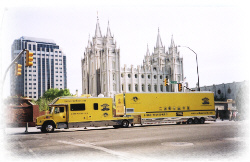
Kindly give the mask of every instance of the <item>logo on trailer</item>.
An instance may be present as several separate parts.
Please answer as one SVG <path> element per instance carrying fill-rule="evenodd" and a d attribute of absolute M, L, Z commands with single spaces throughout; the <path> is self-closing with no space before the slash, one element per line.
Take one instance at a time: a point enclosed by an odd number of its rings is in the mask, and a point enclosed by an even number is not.
<path fill-rule="evenodd" d="M 108 113 L 104 113 L 103 115 L 104 117 L 108 117 Z"/>
<path fill-rule="evenodd" d="M 202 104 L 209 104 L 209 98 L 206 97 L 201 100 L 203 101 Z"/>
<path fill-rule="evenodd" d="M 135 102 L 137 102 L 139 100 L 138 97 L 133 97 L 132 101 L 133 100 Z"/>
<path fill-rule="evenodd" d="M 104 104 L 100 106 L 104 108 L 102 109 L 100 110 L 102 111 L 109 111 L 110 109 L 109 110 L 109 105 L 108 104 Z"/>

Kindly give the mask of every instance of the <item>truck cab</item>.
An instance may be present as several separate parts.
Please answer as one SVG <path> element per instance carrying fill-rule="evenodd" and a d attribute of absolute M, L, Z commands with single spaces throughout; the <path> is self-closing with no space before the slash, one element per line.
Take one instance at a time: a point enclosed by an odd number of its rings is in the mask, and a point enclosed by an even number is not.
<path fill-rule="evenodd" d="M 98 98 L 90 97 L 92 98 L 82 97 L 60 97 L 53 102 L 49 105 L 51 110 L 50 114 L 41 116 L 37 118 L 36 123 L 37 128 L 44 132 L 52 132 L 56 129 L 65 128 L 63 129 L 72 128 L 87 127 L 110 126 L 119 127 L 119 126 L 123 127 L 127 127 L 133 123 L 133 117 L 129 117 L 125 116 L 114 117 L 113 112 L 113 105 L 112 98 Z"/>

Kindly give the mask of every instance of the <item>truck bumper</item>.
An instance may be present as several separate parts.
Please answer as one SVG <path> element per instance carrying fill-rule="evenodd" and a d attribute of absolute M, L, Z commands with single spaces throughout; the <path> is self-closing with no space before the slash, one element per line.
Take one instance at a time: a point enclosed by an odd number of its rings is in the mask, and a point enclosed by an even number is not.
<path fill-rule="evenodd" d="M 36 126 L 37 129 L 41 129 L 43 127 L 41 126 Z"/>

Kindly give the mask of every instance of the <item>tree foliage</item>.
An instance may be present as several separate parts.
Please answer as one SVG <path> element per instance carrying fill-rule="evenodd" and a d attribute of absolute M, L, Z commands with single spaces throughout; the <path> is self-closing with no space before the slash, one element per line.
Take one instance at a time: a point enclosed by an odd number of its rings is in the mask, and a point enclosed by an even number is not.
<path fill-rule="evenodd" d="M 54 89 L 52 88 L 48 90 L 43 94 L 43 98 L 47 99 L 47 100 L 51 101 L 56 98 L 62 96 L 71 96 L 69 89 L 62 89 L 60 90 L 56 88 Z"/>
<path fill-rule="evenodd" d="M 48 106 L 51 101 L 58 97 L 63 96 L 71 96 L 71 94 L 69 90 L 70 89 L 64 89 L 60 90 L 56 88 L 54 89 L 52 88 L 48 90 L 43 94 L 44 95 L 37 100 L 38 101 L 32 101 L 36 103 L 35 104 L 39 105 L 39 110 L 41 111 L 45 111 L 49 110 L 49 106 Z"/>

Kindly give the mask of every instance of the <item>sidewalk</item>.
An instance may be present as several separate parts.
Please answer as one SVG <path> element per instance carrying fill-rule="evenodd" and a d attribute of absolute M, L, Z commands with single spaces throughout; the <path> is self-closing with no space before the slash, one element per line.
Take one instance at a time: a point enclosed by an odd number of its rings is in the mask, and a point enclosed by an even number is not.
<path fill-rule="evenodd" d="M 8 127 L 10 128 L 6 127 L 4 130 L 4 132 L 6 135 L 17 134 L 22 134 L 29 133 L 33 132 L 31 133 L 37 132 L 41 132 L 39 128 L 38 130 L 36 127 L 28 127 L 28 132 L 24 132 L 26 131 L 26 127 Z"/>

